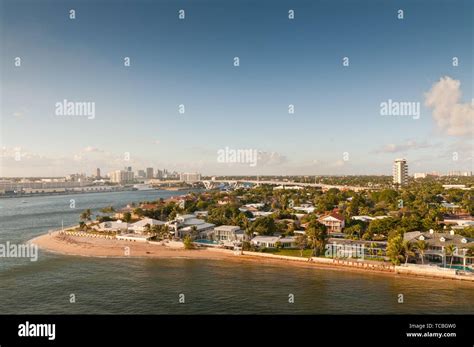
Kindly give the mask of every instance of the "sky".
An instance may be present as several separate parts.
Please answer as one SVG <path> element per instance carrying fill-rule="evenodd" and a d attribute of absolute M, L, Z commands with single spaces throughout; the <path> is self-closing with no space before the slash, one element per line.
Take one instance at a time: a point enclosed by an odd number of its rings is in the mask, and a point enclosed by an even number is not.
<path fill-rule="evenodd" d="M 473 171 L 473 2 L 466 0 L 392 0 L 238 1 L 226 2 L 215 0 L 159 1 L 66 1 L 0 0 L 0 112 L 0 176 L 61 176 L 77 172 L 94 173 L 97 166 L 105 173 L 131 165 L 134 170 L 151 167 L 188 172 L 198 171 L 205 175 L 329 175 L 391 174 L 393 159 L 407 158 L 410 172 Z M 94 102 L 95 116 L 57 114 L 57 104 L 65 100 L 76 103 Z M 219 151 L 234 151 L 251 150 L 259 155 L 255 165 L 247 158 L 219 160 Z M 408 115 L 381 112 L 381 104 L 391 101 L 415 106 Z M 178 19 L 179 9 L 185 10 L 185 19 Z M 124 66 L 124 57 L 130 57 L 130 66 Z M 75 9 L 75 19 L 70 18 L 70 9 Z M 349 65 L 344 67 L 343 58 L 349 57 Z M 289 19 L 289 10 L 294 10 L 294 19 Z M 239 57 L 239 66 L 234 66 L 234 57 Z M 180 113 L 179 105 L 184 105 L 185 113 Z M 294 105 L 294 113 L 289 113 L 289 105 Z M 398 19 L 401 8 L 404 19 Z"/>

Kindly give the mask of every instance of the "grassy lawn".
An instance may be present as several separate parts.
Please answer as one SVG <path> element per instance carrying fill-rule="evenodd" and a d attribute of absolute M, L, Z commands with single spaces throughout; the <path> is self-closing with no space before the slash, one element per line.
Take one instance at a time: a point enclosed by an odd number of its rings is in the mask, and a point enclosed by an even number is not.
<path fill-rule="evenodd" d="M 266 249 L 265 248 L 264 253 L 268 253 L 278 255 L 287 256 L 300 257 L 302 252 L 298 249 Z M 311 255 L 312 251 L 311 249 L 305 249 L 303 252 L 303 257 L 307 258 Z"/>

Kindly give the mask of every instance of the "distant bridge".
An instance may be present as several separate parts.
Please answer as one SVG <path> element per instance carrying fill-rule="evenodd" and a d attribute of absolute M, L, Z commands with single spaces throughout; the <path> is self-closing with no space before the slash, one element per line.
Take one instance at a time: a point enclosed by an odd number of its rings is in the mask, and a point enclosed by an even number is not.
<path fill-rule="evenodd" d="M 291 186 L 306 187 L 311 187 L 320 188 L 324 191 L 334 188 L 341 190 L 350 190 L 358 192 L 366 190 L 375 190 L 376 188 L 356 186 L 342 185 L 332 185 L 317 183 L 310 183 L 286 181 L 260 180 L 205 180 L 201 181 L 204 185 L 206 189 L 214 189 L 219 185 L 223 183 L 227 184 L 233 188 L 242 186 L 246 183 L 258 185 L 272 185 L 281 186 L 285 188 L 290 188 Z"/>

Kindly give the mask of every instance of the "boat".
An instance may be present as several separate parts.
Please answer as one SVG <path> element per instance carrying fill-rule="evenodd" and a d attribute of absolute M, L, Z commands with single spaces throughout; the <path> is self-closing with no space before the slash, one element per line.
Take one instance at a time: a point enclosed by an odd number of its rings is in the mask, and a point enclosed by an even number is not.
<path fill-rule="evenodd" d="M 145 191 L 148 190 L 154 190 L 154 189 L 151 185 L 147 184 L 137 184 L 133 185 L 133 187 L 135 190 Z"/>

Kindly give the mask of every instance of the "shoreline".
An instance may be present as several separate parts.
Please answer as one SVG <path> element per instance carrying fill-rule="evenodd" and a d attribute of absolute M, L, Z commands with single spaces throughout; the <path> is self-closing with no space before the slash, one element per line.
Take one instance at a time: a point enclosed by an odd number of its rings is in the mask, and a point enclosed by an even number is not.
<path fill-rule="evenodd" d="M 357 274 L 360 273 L 406 277 L 414 279 L 422 277 L 428 279 L 443 280 L 456 280 L 474 284 L 474 276 L 469 277 L 457 275 L 453 277 L 444 275 L 440 276 L 430 273 L 416 273 L 409 271 L 398 271 L 396 267 L 391 266 L 392 270 L 365 267 L 348 265 L 325 258 L 313 258 L 312 262 L 305 258 L 275 256 L 244 251 L 244 254 L 237 255 L 231 250 L 211 248 L 199 248 L 190 250 L 145 242 L 138 242 L 99 238 L 89 238 L 62 234 L 58 231 L 52 231 L 31 239 L 27 243 L 37 245 L 41 250 L 60 255 L 96 258 L 176 259 L 215 260 L 221 260 L 239 262 L 252 262 L 303 267 L 334 271 L 343 271 Z"/>

